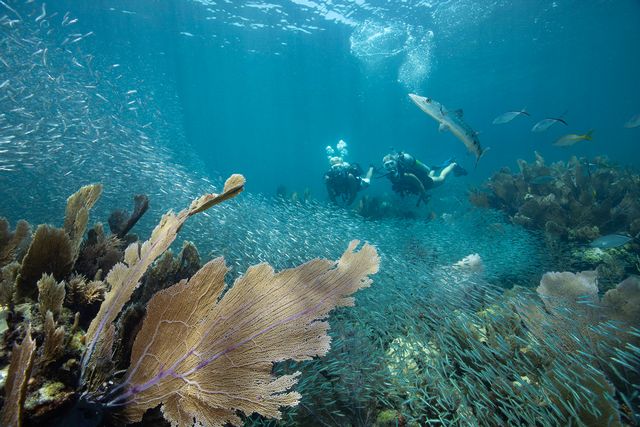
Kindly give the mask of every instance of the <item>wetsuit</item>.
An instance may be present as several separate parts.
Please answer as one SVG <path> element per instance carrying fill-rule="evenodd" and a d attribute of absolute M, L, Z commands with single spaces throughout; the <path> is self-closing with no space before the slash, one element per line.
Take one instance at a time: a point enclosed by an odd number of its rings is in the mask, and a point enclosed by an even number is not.
<path fill-rule="evenodd" d="M 368 185 L 362 178 L 362 170 L 358 164 L 351 165 L 337 165 L 331 168 L 324 176 L 326 185 L 330 200 L 336 204 L 339 199 L 347 205 L 353 203 L 359 191 Z"/>
<path fill-rule="evenodd" d="M 412 156 L 406 153 L 400 153 L 395 157 L 396 165 L 396 172 L 388 175 L 392 185 L 392 189 L 403 196 L 406 194 L 414 194 L 419 196 L 418 205 L 422 202 L 428 202 L 428 196 L 425 192 L 434 187 L 434 182 L 430 175 L 431 169 Z"/>

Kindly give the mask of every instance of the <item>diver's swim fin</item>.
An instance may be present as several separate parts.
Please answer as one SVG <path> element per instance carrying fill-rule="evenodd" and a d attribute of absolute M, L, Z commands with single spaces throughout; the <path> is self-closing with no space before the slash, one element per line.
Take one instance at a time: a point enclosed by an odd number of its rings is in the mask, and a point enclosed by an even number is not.
<path fill-rule="evenodd" d="M 468 174 L 467 170 L 462 167 L 458 164 L 455 164 L 457 165 L 453 168 L 453 172 L 456 177 L 464 176 L 468 175 Z"/>

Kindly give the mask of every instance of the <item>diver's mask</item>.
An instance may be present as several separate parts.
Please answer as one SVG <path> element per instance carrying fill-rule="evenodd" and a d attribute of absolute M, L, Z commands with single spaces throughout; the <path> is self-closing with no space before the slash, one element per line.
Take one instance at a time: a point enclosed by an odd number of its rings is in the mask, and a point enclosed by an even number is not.
<path fill-rule="evenodd" d="M 398 173 L 398 169 L 397 156 L 388 155 L 383 158 L 383 164 L 384 168 L 388 173 L 396 175 Z"/>

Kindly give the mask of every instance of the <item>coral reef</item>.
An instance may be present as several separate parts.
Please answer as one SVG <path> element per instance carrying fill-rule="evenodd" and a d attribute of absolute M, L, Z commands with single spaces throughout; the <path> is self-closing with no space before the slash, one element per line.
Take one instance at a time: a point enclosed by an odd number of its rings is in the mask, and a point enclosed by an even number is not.
<path fill-rule="evenodd" d="M 21 256 L 17 253 L 23 248 L 30 238 L 30 229 L 29 224 L 25 221 L 20 221 L 16 224 L 16 228 L 13 232 L 10 230 L 9 223 L 6 219 L 0 217 L 0 267 L 3 267 L 14 259 L 21 260 Z"/>
<path fill-rule="evenodd" d="M 604 158 L 596 158 L 592 160 L 572 158 L 567 162 L 558 162 L 548 165 L 537 152 L 534 163 L 518 160 L 519 171 L 515 174 L 505 167 L 492 176 L 482 189 L 470 191 L 469 199 L 475 206 L 502 210 L 508 214 L 513 222 L 529 228 L 543 231 L 547 237 L 550 249 L 557 251 L 557 255 L 574 270 L 597 269 L 601 280 L 608 285 L 613 285 L 630 274 L 638 274 L 638 257 L 640 253 L 640 243 L 630 238 L 628 243 L 618 247 L 605 245 L 604 252 L 617 251 L 616 256 L 605 261 L 592 256 L 593 248 L 588 245 L 601 236 L 622 235 L 626 234 L 635 238 L 640 231 L 640 176 L 611 164 Z M 561 252 L 573 252 L 570 256 Z"/>
<path fill-rule="evenodd" d="M 57 282 L 53 276 L 45 273 L 37 283 L 38 291 L 38 295 L 39 311 L 43 316 L 49 312 L 53 315 L 57 315 L 62 311 L 62 307 L 65 296 L 65 286 L 64 282 Z"/>
<path fill-rule="evenodd" d="M 585 242 L 589 242 L 599 235 L 616 232 L 634 232 L 632 225 L 640 216 L 640 176 L 615 167 L 602 158 L 597 158 L 591 162 L 573 157 L 569 162 L 558 162 L 547 166 L 541 156 L 537 155 L 536 161 L 530 164 L 522 160 L 518 161 L 519 173 L 512 173 L 507 167 L 493 175 L 483 189 L 472 192 L 471 199 L 475 204 L 484 207 L 489 206 L 501 209 L 509 213 L 517 223 L 543 230 L 548 226 L 553 228 L 564 238 Z"/>
<path fill-rule="evenodd" d="M 173 284 L 177 283 L 194 275 L 200 268 L 200 257 L 196 247 L 192 242 L 185 241 L 179 254 L 174 257 L 173 253 L 169 250 L 163 254 L 153 266 L 148 270 L 143 279 L 141 286 L 137 289 L 133 299 L 141 304 L 145 304 L 157 292 Z"/>
<path fill-rule="evenodd" d="M 8 323 L 3 346 L 22 340 L 22 346 L 15 346 L 8 361 L 5 347 L 0 354 L 0 365 L 9 365 L 2 412 L 3 425 L 54 425 L 96 424 L 117 425 L 137 421 L 159 423 L 162 417 L 177 425 L 242 423 L 238 411 L 280 419 L 280 406 L 296 406 L 301 395 L 291 390 L 301 374 L 272 375 L 272 364 L 285 360 L 306 360 L 328 353 L 330 346 L 326 316 L 336 307 L 353 305 L 352 293 L 371 284 L 369 276 L 377 272 L 379 260 L 374 247 L 354 241 L 338 261 L 319 259 L 277 273 L 266 263 L 251 268 L 226 291 L 224 261 L 219 257 L 200 268 L 199 255 L 193 244 L 186 242 L 177 258 L 167 251 L 188 218 L 239 194 L 244 189 L 244 178 L 236 174 L 226 181 L 223 193 L 204 195 L 180 213 L 167 212 L 145 243 L 134 242 L 125 249 L 121 260 L 107 270 L 97 269 L 91 282 L 77 270 L 88 265 L 87 248 L 106 241 L 91 231 L 84 242 L 78 242 L 78 233 L 88 225 L 88 211 L 100 194 L 85 189 L 70 198 L 67 212 L 75 213 L 69 228 L 40 227 L 28 252 L 21 264 L 13 261 L 3 269 L 3 283 L 14 277 L 16 282 L 3 287 Z M 45 252 L 42 242 L 52 234 L 68 248 L 59 259 Z M 21 275 L 26 290 L 37 273 L 25 274 L 31 268 L 41 276 L 31 293 L 23 292 L 20 306 L 13 303 Z M 87 305 L 100 305 L 94 318 L 81 321 Z M 58 260 L 70 258 L 71 266 L 60 271 Z M 144 413 L 162 404 L 162 416 Z M 150 289 L 133 294 L 140 282 Z M 83 325 L 91 320 L 85 334 Z"/>
<path fill-rule="evenodd" d="M 98 223 L 89 232 L 86 240 L 82 243 L 78 259 L 75 268 L 78 273 L 88 278 L 99 280 L 101 275 L 110 271 L 112 267 L 123 259 L 124 254 L 123 243 L 117 236 L 113 235 L 109 236 L 105 235 L 102 224 Z"/>
<path fill-rule="evenodd" d="M 51 274 L 55 280 L 63 280 L 71 273 L 74 263 L 72 243 L 68 235 L 64 230 L 41 224 L 37 229 L 21 265 L 19 274 L 16 280 L 16 300 L 20 302 L 27 298 L 36 299 L 38 292 L 37 283 L 44 274 Z"/>
<path fill-rule="evenodd" d="M 15 427 L 22 425 L 23 413 L 23 407 L 27 391 L 27 384 L 29 380 L 32 367 L 36 344 L 31 337 L 31 329 L 27 328 L 25 337 L 20 345 L 14 344 L 5 385 L 5 397 L 0 414 L 1 425 Z"/>
<path fill-rule="evenodd" d="M 617 304 L 628 299 L 632 308 L 637 279 L 618 285 L 625 297 L 611 290 L 599 302 L 594 273 L 551 273 L 540 282 L 540 294 L 523 287 L 506 291 L 486 282 L 481 271 L 465 268 L 470 260 L 479 261 L 474 255 L 429 276 L 428 283 L 385 282 L 373 292 L 364 292 L 355 310 L 344 312 L 332 326 L 334 345 L 325 359 L 286 367 L 290 370 L 302 369 L 301 389 L 304 399 L 279 425 L 365 426 L 378 425 L 563 425 L 611 426 L 637 425 L 639 409 L 637 391 L 640 349 L 635 343 L 640 337 L 639 323 L 630 315 L 623 322 L 613 311 L 623 311 Z M 580 308 L 585 294 L 591 297 L 590 305 L 600 315 L 594 316 Z M 274 425 L 251 419 L 247 426 Z M 611 308 L 607 308 L 604 300 L 610 300 Z"/>
<path fill-rule="evenodd" d="M 147 195 L 136 195 L 134 198 L 134 209 L 131 215 L 124 211 L 119 210 L 113 211 L 109 218 L 108 222 L 111 232 L 120 239 L 124 239 L 130 231 L 145 213 L 149 207 L 149 201 Z"/>
<path fill-rule="evenodd" d="M 602 299 L 602 304 L 611 318 L 623 322 L 633 325 L 640 325 L 640 279 L 636 276 L 631 276 L 620 283 L 613 289 L 608 290 L 604 295 Z"/>

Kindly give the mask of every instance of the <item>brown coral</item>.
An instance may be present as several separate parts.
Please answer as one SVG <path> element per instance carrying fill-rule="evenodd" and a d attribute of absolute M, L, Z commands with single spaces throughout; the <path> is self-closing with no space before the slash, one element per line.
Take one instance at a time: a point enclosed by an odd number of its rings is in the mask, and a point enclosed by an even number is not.
<path fill-rule="evenodd" d="M 14 300 L 15 282 L 20 270 L 20 264 L 17 262 L 13 262 L 0 269 L 0 305 L 4 305 L 8 307 L 12 307 Z"/>
<path fill-rule="evenodd" d="M 43 343 L 42 354 L 39 360 L 40 367 L 45 367 L 49 364 L 57 360 L 64 352 L 64 344 L 65 332 L 63 326 L 56 328 L 56 323 L 53 315 L 51 311 L 47 311 L 45 317 L 43 332 L 44 332 L 44 341 Z"/>
<path fill-rule="evenodd" d="M 200 267 L 200 258 L 197 249 L 193 243 L 185 241 L 179 254 L 175 258 L 170 250 L 163 254 L 160 258 L 146 273 L 133 299 L 140 304 L 145 304 L 155 293 L 184 279 L 187 279 L 197 272 Z"/>
<path fill-rule="evenodd" d="M 36 231 L 28 251 L 23 260 L 20 272 L 16 284 L 17 299 L 31 298 L 35 299 L 37 292 L 36 282 L 46 273 L 51 274 L 57 280 L 63 280 L 71 271 L 74 261 L 72 244 L 65 230 L 44 225 L 40 225 Z"/>
<path fill-rule="evenodd" d="M 562 314 L 558 312 L 562 307 L 567 307 L 577 310 L 583 311 L 588 309 L 587 303 L 594 304 L 598 302 L 598 295 L 597 276 L 595 271 L 586 271 L 577 274 L 566 272 L 550 272 L 544 274 L 537 289 L 538 294 L 542 297 L 546 307 L 551 311 L 557 314 Z"/>
<path fill-rule="evenodd" d="M 640 279 L 636 276 L 631 276 L 618 284 L 615 289 L 612 289 L 606 292 L 602 299 L 602 303 L 610 317 L 619 321 L 625 322 L 636 327 L 640 326 Z"/>
<path fill-rule="evenodd" d="M 72 257 L 74 262 L 77 257 L 83 237 L 85 232 L 89 217 L 89 212 L 100 196 L 102 191 L 102 185 L 98 184 L 94 184 L 83 187 L 68 198 L 65 213 L 64 229 L 70 238 L 72 247 Z"/>
<path fill-rule="evenodd" d="M 13 349 L 5 386 L 5 400 L 0 417 L 0 425 L 10 427 L 20 427 L 22 424 L 22 413 L 25 400 L 28 382 L 33 364 L 33 358 L 36 347 L 36 343 L 31 337 L 31 329 L 27 328 L 26 336 L 20 345 L 14 345 Z"/>
<path fill-rule="evenodd" d="M 139 421 L 146 410 L 162 403 L 163 414 L 175 426 L 191 426 L 194 422 L 212 426 L 222 426 L 227 423 L 240 424 L 236 409 L 248 414 L 256 412 L 268 417 L 280 418 L 279 407 L 297 405 L 301 395 L 288 391 L 297 381 L 298 374 L 272 377 L 272 363 L 287 359 L 304 360 L 323 355 L 329 350 L 328 323 L 323 320 L 335 306 L 353 305 L 352 293 L 372 283 L 368 276 L 377 272 L 379 260 L 374 247 L 367 245 L 355 253 L 358 242 L 352 242 L 339 261 L 315 260 L 296 268 L 276 273 L 266 264 L 254 266 L 217 302 L 224 287 L 224 276 L 227 270 L 222 259 L 212 260 L 193 277 L 156 294 L 149 303 L 143 326 L 137 336 L 125 382 L 126 388 L 108 404 L 115 406 L 126 405 L 122 415 L 130 422 Z M 174 342 L 174 337 L 181 337 L 179 343 Z"/>
<path fill-rule="evenodd" d="M 132 214 L 130 215 L 126 212 L 119 210 L 112 212 L 108 220 L 109 227 L 112 233 L 121 239 L 124 238 L 149 208 L 149 201 L 147 195 L 136 195 L 134 198 L 134 209 Z"/>
<path fill-rule="evenodd" d="M 129 300 L 139 281 L 150 265 L 161 255 L 166 251 L 176 238 L 178 232 L 189 217 L 225 200 L 235 196 L 243 190 L 245 181 L 243 175 L 233 175 L 226 181 L 222 194 L 207 194 L 192 202 L 190 207 L 176 214 L 169 212 L 163 216 L 160 223 L 153 231 L 149 240 L 140 245 L 136 243 L 130 245 L 125 252 L 124 263 L 117 264 L 111 271 L 106 279 L 111 287 L 104 300 L 96 317 L 91 323 L 87 331 L 87 348 L 83 356 L 81 377 L 86 381 L 86 375 L 93 371 L 97 362 L 96 358 L 111 357 L 115 330 L 113 323 L 124 306 Z M 93 380 L 92 384 L 99 384 Z"/>
<path fill-rule="evenodd" d="M 63 303 L 65 298 L 65 282 L 56 282 L 55 278 L 52 275 L 44 274 L 41 279 L 37 283 L 39 308 L 40 312 L 43 317 L 50 311 L 53 315 L 57 315 L 61 312 Z"/>
<path fill-rule="evenodd" d="M 20 248 L 30 237 L 30 226 L 26 221 L 20 220 L 16 225 L 16 229 L 12 232 L 11 232 L 8 221 L 4 218 L 0 218 L 0 267 L 2 267 L 14 260 Z"/>

